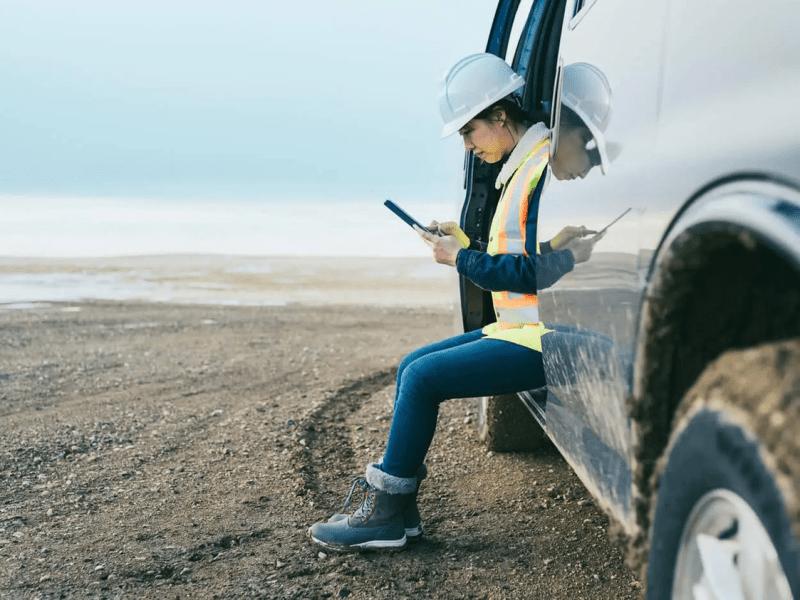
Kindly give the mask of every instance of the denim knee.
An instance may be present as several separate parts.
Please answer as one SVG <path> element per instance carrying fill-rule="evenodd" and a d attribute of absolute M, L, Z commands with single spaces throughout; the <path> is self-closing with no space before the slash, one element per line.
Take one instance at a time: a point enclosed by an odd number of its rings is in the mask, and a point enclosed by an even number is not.
<path fill-rule="evenodd" d="M 430 368 L 434 366 L 433 361 L 427 361 L 425 356 L 412 361 L 411 360 L 404 370 L 402 385 L 402 392 L 404 396 L 413 395 L 419 397 L 433 397 L 437 395 L 437 391 L 439 379 L 437 376 L 436 369 Z"/>
<path fill-rule="evenodd" d="M 399 388 L 405 369 L 416 359 L 411 355 L 415 354 L 412 352 L 404 357 L 400 363 L 397 370 L 396 380 Z"/>

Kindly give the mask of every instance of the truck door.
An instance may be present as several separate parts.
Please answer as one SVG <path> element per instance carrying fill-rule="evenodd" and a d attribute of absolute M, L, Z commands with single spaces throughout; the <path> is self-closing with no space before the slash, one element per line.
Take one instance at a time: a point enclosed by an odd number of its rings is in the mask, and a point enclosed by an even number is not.
<path fill-rule="evenodd" d="M 630 212 L 611 228 L 596 246 L 590 260 L 579 265 L 548 290 L 540 290 L 541 319 L 560 332 L 560 341 L 544 353 L 547 387 L 546 416 L 548 433 L 590 490 L 621 523 L 632 526 L 631 471 L 632 439 L 625 401 L 630 391 L 633 346 L 648 266 L 664 226 L 659 216 L 647 211 L 650 178 L 659 170 L 653 158 L 660 96 L 660 68 L 667 0 L 568 0 L 561 39 L 559 64 L 588 63 L 605 75 L 612 91 L 612 114 L 604 135 L 612 162 L 605 176 L 596 166 L 584 180 L 552 181 L 540 204 L 540 234 L 544 240 L 566 225 L 582 225 L 599 230 L 630 208 Z"/>

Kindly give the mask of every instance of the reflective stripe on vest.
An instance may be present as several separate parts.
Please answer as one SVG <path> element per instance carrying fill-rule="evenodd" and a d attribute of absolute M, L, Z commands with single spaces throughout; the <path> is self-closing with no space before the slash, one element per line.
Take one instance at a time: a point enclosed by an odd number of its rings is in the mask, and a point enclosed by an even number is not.
<path fill-rule="evenodd" d="M 528 255 L 525 248 L 529 198 L 538 184 L 549 158 L 549 140 L 545 139 L 528 154 L 519 167 L 506 183 L 492 223 L 487 251 L 490 254 L 507 254 Z M 492 292 L 492 298 L 498 323 L 497 328 L 502 330 L 515 325 L 527 323 L 539 323 L 538 298 L 536 294 L 523 294 L 503 291 L 505 292 Z"/>

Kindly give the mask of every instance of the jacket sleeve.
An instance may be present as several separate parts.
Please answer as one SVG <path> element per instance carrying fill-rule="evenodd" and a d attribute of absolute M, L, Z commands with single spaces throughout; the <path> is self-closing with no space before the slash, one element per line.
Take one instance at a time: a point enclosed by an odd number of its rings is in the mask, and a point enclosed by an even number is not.
<path fill-rule="evenodd" d="M 458 252 L 456 264 L 458 272 L 483 289 L 491 291 L 506 291 L 533 294 L 552 285 L 573 268 L 574 262 L 572 252 L 568 250 L 553 251 L 545 255 L 521 255 L 501 254 L 493 255 L 475 250 L 464 249 Z"/>
<path fill-rule="evenodd" d="M 537 254 L 536 239 L 539 201 L 547 174 L 543 174 L 529 203 L 529 211 L 526 226 L 526 249 L 527 255 L 503 254 L 492 255 L 472 249 L 461 250 L 458 254 L 456 264 L 458 272 L 483 289 L 494 291 L 506 291 L 531 294 L 551 286 L 574 268 L 574 257 L 570 250 L 549 251 L 545 254 Z"/>

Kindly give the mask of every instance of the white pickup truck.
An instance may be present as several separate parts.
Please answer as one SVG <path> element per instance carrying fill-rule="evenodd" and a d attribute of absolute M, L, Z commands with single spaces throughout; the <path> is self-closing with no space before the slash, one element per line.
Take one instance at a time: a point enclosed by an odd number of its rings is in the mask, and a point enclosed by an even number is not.
<path fill-rule="evenodd" d="M 629 563 L 643 572 L 647 599 L 800 600 L 800 37 L 800 3 L 796 0 L 730 1 L 661 0 L 499 0 L 486 51 L 503 57 L 527 80 L 520 99 L 532 118 L 549 114 L 554 125 L 563 65 L 585 62 L 603 72 L 612 90 L 612 114 L 605 130 L 606 143 L 615 148 L 615 158 L 606 174 L 595 168 L 583 182 L 551 182 L 540 207 L 540 231 L 554 233 L 565 224 L 599 228 L 631 208 L 597 245 L 591 259 L 539 294 L 542 320 L 600 336 L 609 343 L 574 347 L 544 356 L 548 388 L 481 400 L 480 433 L 494 449 L 529 448 L 546 433 L 612 520 L 612 535 L 628 549 Z M 467 157 L 461 226 L 470 238 L 485 241 L 498 196 L 494 186 L 496 167 Z M 490 294 L 461 279 L 461 314 L 465 331 L 493 321 Z"/>

